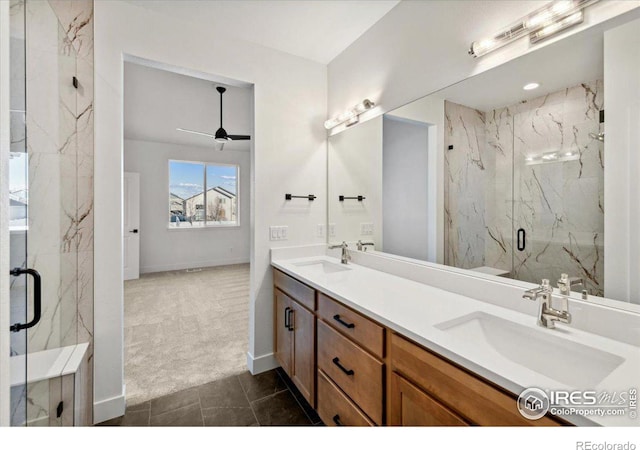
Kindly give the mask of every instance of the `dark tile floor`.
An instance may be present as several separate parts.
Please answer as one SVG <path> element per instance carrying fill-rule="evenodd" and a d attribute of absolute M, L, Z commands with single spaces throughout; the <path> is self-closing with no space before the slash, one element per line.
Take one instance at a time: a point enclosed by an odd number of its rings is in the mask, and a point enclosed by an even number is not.
<path fill-rule="evenodd" d="M 101 423 L 100 426 L 269 426 L 322 425 L 321 420 L 295 387 L 286 374 L 280 369 L 276 369 L 254 376 L 247 372 L 178 392 L 127 408 L 124 416 Z"/>

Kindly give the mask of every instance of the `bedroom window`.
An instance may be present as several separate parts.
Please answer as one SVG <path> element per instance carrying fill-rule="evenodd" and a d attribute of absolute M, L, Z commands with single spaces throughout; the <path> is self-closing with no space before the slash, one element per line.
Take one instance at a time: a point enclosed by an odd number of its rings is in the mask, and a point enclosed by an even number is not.
<path fill-rule="evenodd" d="M 239 165 L 169 160 L 169 228 L 195 228 L 229 226 L 239 226 L 238 212 L 239 208 L 238 188 L 239 184 Z"/>

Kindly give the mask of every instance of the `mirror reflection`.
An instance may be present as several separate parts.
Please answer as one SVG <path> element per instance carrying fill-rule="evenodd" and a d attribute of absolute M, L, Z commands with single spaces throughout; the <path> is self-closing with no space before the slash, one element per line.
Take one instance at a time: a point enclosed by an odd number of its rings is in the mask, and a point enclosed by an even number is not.
<path fill-rule="evenodd" d="M 622 250 L 605 242 L 605 223 L 614 224 L 613 218 L 622 206 L 605 204 L 605 187 L 609 198 L 616 197 L 614 182 L 605 185 L 605 161 L 622 166 L 633 152 L 631 141 L 623 150 L 609 142 L 638 128 L 629 123 L 608 123 L 633 107 L 640 83 L 621 85 L 624 69 L 633 55 L 632 46 L 619 38 L 622 19 L 560 41 L 329 137 L 329 242 L 372 243 L 373 250 L 392 255 L 442 264 L 480 274 L 537 283 L 546 278 L 554 284 L 563 272 L 582 280 L 572 288 L 582 295 L 605 297 L 640 303 L 639 297 L 617 284 L 612 270 L 605 278 L 605 254 Z M 629 232 L 621 222 L 615 235 Z M 362 195 L 365 199 L 338 200 L 342 197 Z"/>

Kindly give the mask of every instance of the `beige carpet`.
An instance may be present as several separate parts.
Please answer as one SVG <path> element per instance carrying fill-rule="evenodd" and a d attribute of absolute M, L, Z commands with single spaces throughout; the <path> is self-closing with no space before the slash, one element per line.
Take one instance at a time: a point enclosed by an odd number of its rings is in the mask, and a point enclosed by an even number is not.
<path fill-rule="evenodd" d="M 249 277 L 249 264 L 205 268 L 195 272 L 177 271 L 141 275 L 140 279 L 125 282 L 124 330 L 125 348 L 125 376 L 127 404 L 132 405 L 184 389 L 220 379 L 246 370 L 246 354 L 248 345 Z"/>

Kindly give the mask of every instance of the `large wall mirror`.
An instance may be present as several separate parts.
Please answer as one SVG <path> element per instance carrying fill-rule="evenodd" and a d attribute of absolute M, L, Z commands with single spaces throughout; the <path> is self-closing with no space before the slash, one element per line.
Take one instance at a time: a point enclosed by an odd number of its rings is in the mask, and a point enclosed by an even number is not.
<path fill-rule="evenodd" d="M 630 184 L 639 173 L 640 85 L 640 21 L 638 11 L 632 11 L 422 98 L 404 106 L 329 136 L 329 242 L 372 243 L 366 250 L 463 269 L 471 275 L 507 282 L 517 280 L 538 283 L 545 277 L 555 282 L 562 272 L 585 280 L 576 290 L 587 292 L 591 302 L 601 297 L 640 304 L 640 290 L 637 286 L 640 252 L 633 216 L 640 217 L 640 201 L 625 203 L 624 199 L 633 196 Z M 637 165 L 625 186 L 612 169 Z"/>

